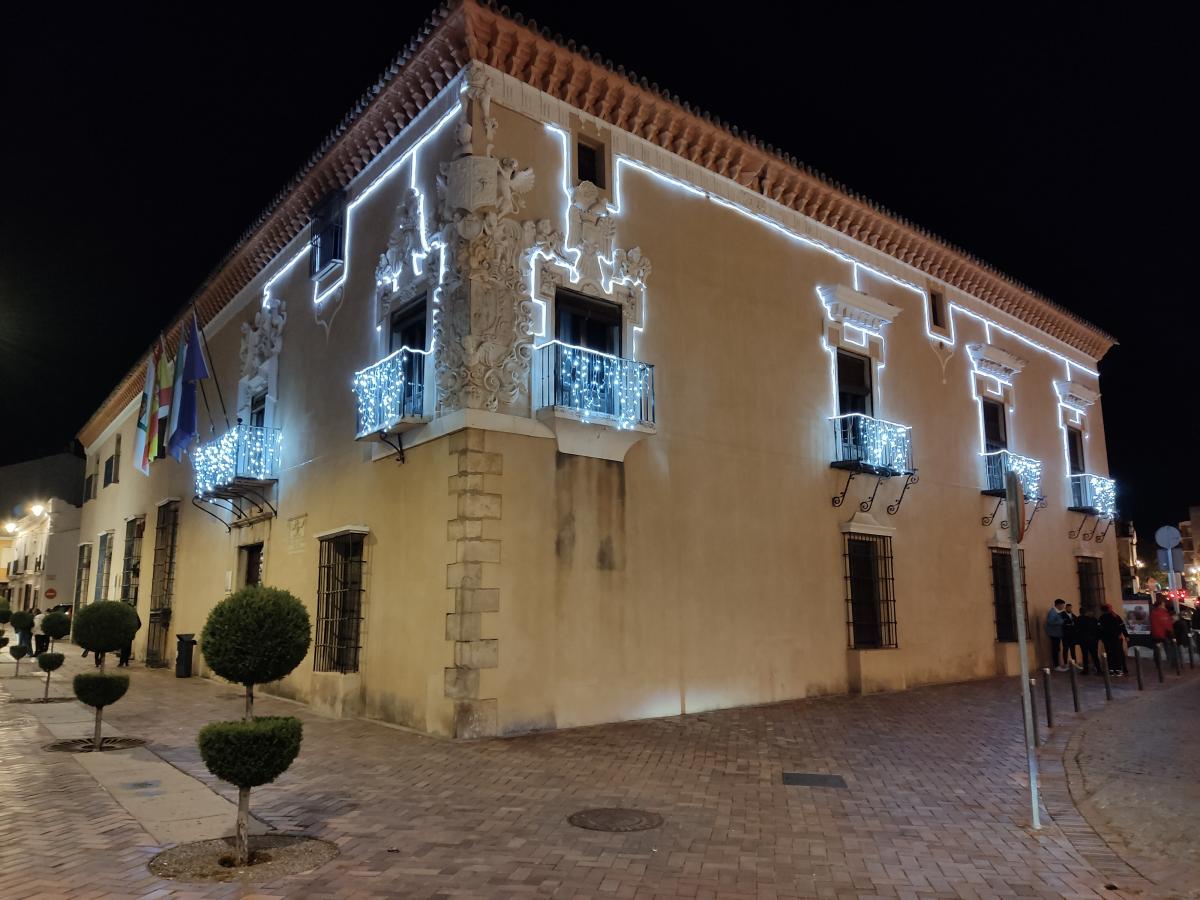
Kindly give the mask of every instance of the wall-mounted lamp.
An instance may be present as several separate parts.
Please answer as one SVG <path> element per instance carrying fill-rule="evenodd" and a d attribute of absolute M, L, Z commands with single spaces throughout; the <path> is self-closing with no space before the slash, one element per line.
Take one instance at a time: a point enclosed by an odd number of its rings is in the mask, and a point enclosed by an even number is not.
<path fill-rule="evenodd" d="M 7 533 L 11 534 L 15 532 L 17 527 L 15 523 L 11 521 L 5 523 L 4 529 Z"/>

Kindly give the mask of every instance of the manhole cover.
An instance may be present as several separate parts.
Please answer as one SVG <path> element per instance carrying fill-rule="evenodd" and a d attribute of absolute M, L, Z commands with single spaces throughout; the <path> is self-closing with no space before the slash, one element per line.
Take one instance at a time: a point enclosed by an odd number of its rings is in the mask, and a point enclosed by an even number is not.
<path fill-rule="evenodd" d="M 589 830 L 609 832 L 632 832 L 653 829 L 662 826 L 664 822 L 662 815 L 648 811 L 626 808 L 598 808 L 580 811 L 568 817 L 568 822 L 573 826 Z"/>
<path fill-rule="evenodd" d="M 91 752 L 93 748 L 93 742 L 91 738 L 82 738 L 78 739 L 68 739 L 56 741 L 44 746 L 46 751 L 69 752 Z M 147 742 L 142 739 L 127 737 L 103 737 L 99 751 L 108 751 L 130 749 L 142 746 Z"/>
<path fill-rule="evenodd" d="M 783 785 L 838 788 L 847 788 L 847 784 L 842 776 L 838 775 L 815 773 L 783 772 Z"/>

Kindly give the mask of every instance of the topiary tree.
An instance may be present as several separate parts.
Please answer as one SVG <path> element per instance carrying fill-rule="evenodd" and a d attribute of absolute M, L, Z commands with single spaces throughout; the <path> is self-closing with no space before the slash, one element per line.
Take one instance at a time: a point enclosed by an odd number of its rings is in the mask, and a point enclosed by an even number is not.
<path fill-rule="evenodd" d="M 197 743 L 206 765 L 212 773 L 238 787 L 239 797 L 236 826 L 235 865 L 246 865 L 250 861 L 248 830 L 250 789 L 272 781 L 287 769 L 298 754 L 303 730 L 300 721 L 290 717 L 253 717 L 254 685 L 278 680 L 292 671 L 306 657 L 311 640 L 311 621 L 303 604 L 287 591 L 266 587 L 248 587 L 225 598 L 210 613 L 201 635 L 201 651 L 212 672 L 247 688 L 243 721 L 213 723 L 202 729 Z"/>
<path fill-rule="evenodd" d="M 46 678 L 43 702 L 48 702 L 48 695 L 51 673 L 61 667 L 64 662 L 64 655 L 60 653 L 47 652 L 38 655 L 36 659 L 39 667 L 46 673 Z"/>
<path fill-rule="evenodd" d="M 4 625 L 9 623 L 12 613 L 10 607 L 5 603 L 0 605 L 0 626 Z M 0 627 L 0 634 L 4 628 Z"/>
<path fill-rule="evenodd" d="M 19 671 L 21 659 L 28 655 L 29 649 L 24 645 L 19 643 L 9 648 L 9 652 L 16 662 L 16 668 L 15 675 L 19 677 Z"/>
<path fill-rule="evenodd" d="M 102 671 L 77 674 L 73 680 L 73 689 L 76 697 L 83 703 L 95 709 L 95 719 L 92 751 L 100 751 L 102 737 L 102 712 L 103 708 L 116 702 L 123 697 L 129 687 L 129 676 L 122 674 L 115 674 Z"/>
<path fill-rule="evenodd" d="M 42 632 L 51 639 L 51 647 L 53 648 L 54 642 L 67 636 L 71 630 L 70 618 L 63 612 L 53 612 L 45 615 L 42 622 Z"/>
<path fill-rule="evenodd" d="M 20 641 L 22 634 L 28 634 L 32 632 L 33 622 L 33 615 L 23 610 L 19 610 L 11 613 L 11 623 L 14 629 L 18 634 L 18 643 Z"/>
<path fill-rule="evenodd" d="M 137 613 L 130 605 L 117 601 L 101 601 L 84 606 L 75 616 L 74 629 L 74 642 L 84 649 L 96 654 L 105 654 L 119 650 L 131 642 L 138 627 Z M 101 669 L 104 670 L 104 660 L 101 656 Z"/>

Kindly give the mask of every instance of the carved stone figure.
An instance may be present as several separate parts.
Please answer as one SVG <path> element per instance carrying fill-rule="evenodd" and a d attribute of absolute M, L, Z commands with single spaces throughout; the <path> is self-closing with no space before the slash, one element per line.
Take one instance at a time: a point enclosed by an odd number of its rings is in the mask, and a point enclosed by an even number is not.
<path fill-rule="evenodd" d="M 282 333 L 286 318 L 286 303 L 280 299 L 268 297 L 256 314 L 253 326 L 244 322 L 241 327 L 242 335 L 240 354 L 242 377 L 252 377 L 272 358 L 278 355 L 282 346 Z"/>

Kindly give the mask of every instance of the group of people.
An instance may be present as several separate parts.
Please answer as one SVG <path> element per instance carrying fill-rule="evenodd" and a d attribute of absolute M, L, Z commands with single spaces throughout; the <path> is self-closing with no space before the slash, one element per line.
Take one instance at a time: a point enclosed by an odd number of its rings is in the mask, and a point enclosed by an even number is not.
<path fill-rule="evenodd" d="M 1123 618 L 1114 612 L 1109 604 L 1103 604 L 1099 618 L 1088 608 L 1076 615 L 1071 604 L 1057 598 L 1046 617 L 1045 630 L 1050 641 L 1052 662 L 1056 671 L 1065 672 L 1072 666 L 1085 675 L 1092 671 L 1095 675 L 1103 675 L 1098 646 L 1104 645 L 1108 675 L 1121 678 L 1127 675 L 1126 653 L 1129 637 Z"/>
<path fill-rule="evenodd" d="M 1057 671 L 1064 672 L 1073 667 L 1087 675 L 1091 670 L 1097 675 L 1103 674 L 1097 648 L 1103 643 L 1109 676 L 1124 676 L 1128 674 L 1126 655 L 1130 640 L 1124 619 L 1114 612 L 1109 604 L 1102 604 L 1101 614 L 1098 618 L 1088 608 L 1075 615 L 1071 605 L 1058 598 L 1046 616 L 1045 631 L 1050 641 L 1052 662 Z M 1172 609 L 1163 596 L 1154 600 L 1150 613 L 1150 636 L 1154 644 L 1163 646 L 1169 665 L 1175 666 L 1180 647 L 1190 646 L 1192 627 L 1188 620 Z"/>
<path fill-rule="evenodd" d="M 17 630 L 17 645 L 21 645 L 26 647 L 30 656 L 36 656 L 49 650 L 50 637 L 42 632 L 42 627 L 45 614 L 36 606 L 31 612 L 33 616 L 32 628 L 28 630 Z"/>

